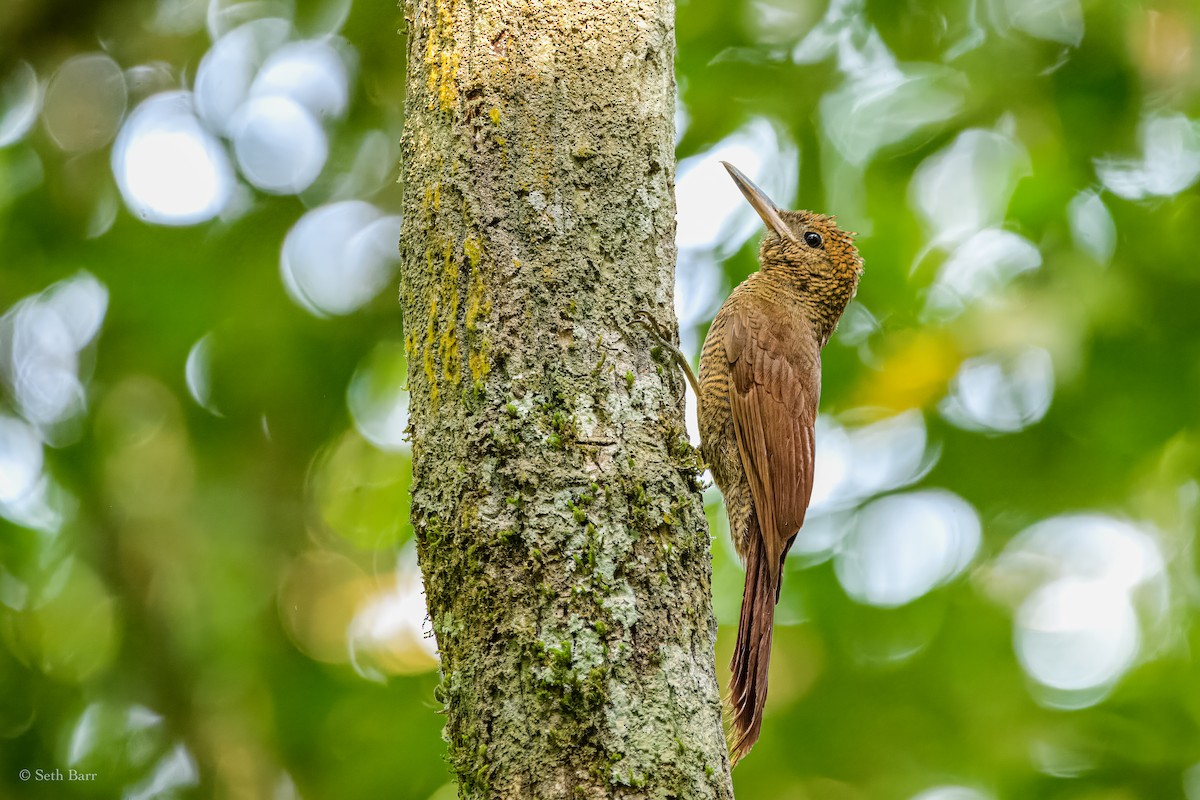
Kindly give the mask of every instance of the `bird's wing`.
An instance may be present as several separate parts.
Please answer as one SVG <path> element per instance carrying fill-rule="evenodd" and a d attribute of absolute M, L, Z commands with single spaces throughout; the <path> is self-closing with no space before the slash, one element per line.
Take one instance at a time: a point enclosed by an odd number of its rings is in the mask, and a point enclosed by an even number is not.
<path fill-rule="evenodd" d="M 737 442 L 762 531 L 766 562 L 776 566 L 803 522 L 812 490 L 815 455 L 814 429 L 820 390 L 819 345 L 802 325 L 775 322 L 761 309 L 744 303 L 733 309 L 725 334 L 724 345 L 732 378 L 730 401 Z"/>

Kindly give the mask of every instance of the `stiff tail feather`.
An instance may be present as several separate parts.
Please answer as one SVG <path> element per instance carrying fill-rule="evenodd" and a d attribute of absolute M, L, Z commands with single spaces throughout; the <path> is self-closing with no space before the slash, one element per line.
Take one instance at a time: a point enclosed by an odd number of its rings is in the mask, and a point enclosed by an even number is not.
<path fill-rule="evenodd" d="M 778 596 L 779 564 L 769 562 L 764 554 L 757 522 L 752 518 L 749 532 L 749 550 L 746 562 L 746 579 L 739 621 L 737 641 L 731 665 L 732 674 L 728 699 L 732 717 L 732 728 L 728 735 L 731 761 L 734 766 L 751 748 L 758 739 L 767 694 L 768 674 L 771 650 L 774 609 Z"/>

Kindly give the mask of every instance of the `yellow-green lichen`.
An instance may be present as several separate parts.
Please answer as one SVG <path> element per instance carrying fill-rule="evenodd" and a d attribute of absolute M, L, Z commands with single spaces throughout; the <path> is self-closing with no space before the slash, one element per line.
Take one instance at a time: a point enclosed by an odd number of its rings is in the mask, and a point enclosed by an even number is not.
<path fill-rule="evenodd" d="M 431 186 L 426 186 L 423 203 L 423 211 L 426 218 L 431 219 L 433 213 L 440 209 L 440 183 L 436 183 Z"/>
<path fill-rule="evenodd" d="M 448 239 L 442 242 L 442 274 L 440 290 L 440 295 L 446 308 L 447 317 L 450 325 L 454 324 L 456 319 L 460 302 L 458 285 L 459 279 L 459 273 L 458 266 L 455 260 L 455 244 L 452 240 Z"/>
<path fill-rule="evenodd" d="M 463 248 L 469 264 L 471 273 L 467 299 L 467 308 L 465 316 L 465 325 L 468 331 L 477 331 L 479 318 L 490 312 L 491 308 L 490 300 L 486 299 L 486 288 L 480 268 L 482 257 L 482 246 L 478 239 L 471 237 L 464 242 Z"/>
<path fill-rule="evenodd" d="M 486 295 L 486 287 L 481 266 L 483 259 L 483 244 L 477 237 L 471 236 L 463 242 L 463 252 L 469 266 L 470 275 L 467 290 L 467 304 L 464 321 L 465 327 L 469 335 L 469 347 L 468 364 L 475 386 L 481 386 L 490 369 L 487 340 L 479 334 L 479 319 L 490 313 L 491 304 Z"/>
<path fill-rule="evenodd" d="M 473 332 L 477 330 L 479 318 L 489 313 L 491 309 L 491 302 L 485 298 L 485 288 L 481 278 L 477 277 L 472 280 L 468 295 L 468 305 L 465 320 L 467 330 Z"/>
<path fill-rule="evenodd" d="M 443 367 L 443 373 L 446 380 L 451 384 L 456 385 L 461 382 L 461 358 L 457 339 L 449 328 L 441 334 L 439 345 L 439 354 Z"/>
<path fill-rule="evenodd" d="M 475 391 L 481 391 L 490 369 L 489 342 L 480 328 L 480 320 L 492 311 L 482 267 L 485 255 L 483 239 L 475 235 L 469 236 L 459 244 L 455 239 L 440 235 L 434 226 L 425 249 L 426 268 L 432 281 L 426 290 L 430 309 L 430 320 L 422 343 L 415 336 L 407 344 L 411 358 L 421 355 L 432 403 L 438 398 L 439 383 L 457 386 L 467 380 L 467 370 Z M 436 192 L 427 192 L 427 207 L 435 202 Z M 465 292 L 465 312 L 460 316 Z"/>
<path fill-rule="evenodd" d="M 436 340 L 436 326 L 438 306 L 438 302 L 435 297 L 431 302 L 429 318 L 424 345 L 423 367 L 429 390 L 430 404 L 436 404 L 438 397 L 438 387 L 437 372 L 434 357 L 434 347 Z"/>
<path fill-rule="evenodd" d="M 427 70 L 427 88 L 430 94 L 429 109 L 439 108 L 443 111 L 453 110 L 458 94 L 456 76 L 459 64 L 459 58 L 454 39 L 454 19 L 456 0 L 436 0 L 434 17 L 428 33 L 424 62 Z"/>
<path fill-rule="evenodd" d="M 499 125 L 501 118 L 501 113 L 499 108 L 493 107 L 488 112 L 489 117 L 494 125 Z"/>
<path fill-rule="evenodd" d="M 472 271 L 478 269 L 482 254 L 482 247 L 480 241 L 474 237 L 469 237 L 464 241 L 463 248 L 464 254 L 467 258 Z"/>
<path fill-rule="evenodd" d="M 476 384 L 483 382 L 490 370 L 490 365 L 487 350 L 487 342 L 480 343 L 479 349 L 472 352 L 469 356 L 468 363 L 473 379 Z"/>

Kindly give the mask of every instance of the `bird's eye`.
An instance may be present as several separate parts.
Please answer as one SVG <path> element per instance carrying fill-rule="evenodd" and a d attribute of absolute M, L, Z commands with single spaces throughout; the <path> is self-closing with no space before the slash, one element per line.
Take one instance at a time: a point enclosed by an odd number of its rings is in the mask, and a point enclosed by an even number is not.
<path fill-rule="evenodd" d="M 820 234 L 811 231 L 804 234 L 804 240 L 808 246 L 815 248 L 819 248 L 823 245 L 823 240 Z"/>

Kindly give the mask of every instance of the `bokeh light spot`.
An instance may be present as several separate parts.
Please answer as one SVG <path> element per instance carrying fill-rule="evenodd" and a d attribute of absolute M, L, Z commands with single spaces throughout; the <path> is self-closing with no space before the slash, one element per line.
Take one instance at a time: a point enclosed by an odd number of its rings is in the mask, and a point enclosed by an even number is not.
<path fill-rule="evenodd" d="M 216 416 L 222 416 L 212 399 L 211 372 L 211 358 L 212 344 L 211 335 L 207 334 L 197 341 L 189 351 L 185 363 L 185 379 L 190 394 L 195 402 L 203 408 Z"/>
<path fill-rule="evenodd" d="M 1050 518 L 1023 530 L 979 576 L 984 589 L 991 597 L 1012 607 L 1015 612 L 1014 647 L 1023 668 L 1035 682 L 1035 698 L 1052 707 L 1077 708 L 1100 703 L 1135 660 L 1143 639 L 1142 625 L 1134 606 L 1134 596 L 1148 596 L 1145 586 L 1166 586 L 1165 561 L 1154 537 L 1129 522 L 1097 514 L 1076 514 Z"/>
<path fill-rule="evenodd" d="M 1068 218 L 1073 239 L 1077 248 L 1090 256 L 1100 264 L 1108 264 L 1113 256 L 1116 244 L 1116 227 L 1110 212 L 1098 193 L 1089 190 L 1077 194 L 1068 204 Z"/>
<path fill-rule="evenodd" d="M 1200 176 L 1200 129 L 1196 122 L 1181 114 L 1148 115 L 1139 125 L 1139 140 L 1142 151 L 1141 157 L 1136 159 L 1107 157 L 1095 160 L 1097 175 L 1108 190 L 1125 199 L 1137 200 L 1149 197 L 1175 195 L 1191 186 Z"/>
<path fill-rule="evenodd" d="M 69 767 L 92 771 L 104 765 L 121 764 L 136 769 L 145 769 L 165 750 L 169 742 L 161 715 L 142 705 L 125 706 L 108 702 L 92 702 L 80 715 L 71 732 L 66 749 L 66 762 Z"/>
<path fill-rule="evenodd" d="M 119 635 L 119 622 L 114 601 L 92 569 L 80 561 L 73 560 L 60 569 L 61 580 L 49 582 L 34 608 L 23 613 L 17 620 L 19 639 L 30 662 L 51 678 L 67 683 L 78 683 L 88 680 L 107 667 L 115 656 Z"/>
<path fill-rule="evenodd" d="M 328 155 L 327 135 L 310 112 L 292 98 L 272 95 L 250 99 L 239 109 L 232 120 L 230 133 L 239 167 L 248 181 L 261 190 L 276 194 L 294 194 L 306 189 L 319 175 Z"/>
<path fill-rule="evenodd" d="M 113 172 L 125 202 L 132 212 L 145 221 L 167 225 L 189 225 L 213 219 L 224 209 L 230 198 L 234 183 L 233 171 L 223 147 L 200 123 L 193 113 L 191 93 L 179 91 L 155 95 L 138 106 L 130 116 L 117 139 L 112 156 Z"/>
<path fill-rule="evenodd" d="M 38 427 L 42 437 L 58 445 L 67 441 L 75 434 L 67 423 L 72 423 L 85 406 L 83 383 L 79 371 L 79 353 L 96 335 L 106 312 L 108 299 L 107 289 L 92 275 L 82 272 L 19 302 L 0 319 L 0 371 L 23 417 Z"/>
<path fill-rule="evenodd" d="M 924 313 L 925 319 L 944 320 L 956 316 L 970 304 L 977 301 L 994 300 L 1017 275 L 1040 268 L 1042 257 L 1037 247 L 1023 237 L 1010 231 L 988 227 L 958 245 L 940 269 L 933 285 L 930 289 Z"/>
<path fill-rule="evenodd" d="M 309 40 L 289 43 L 281 47 L 269 56 L 259 70 L 250 87 L 250 97 L 282 96 L 293 99 L 318 118 L 325 119 L 339 118 L 345 113 L 349 102 L 349 72 L 342 52 L 347 49 L 343 43 L 341 51 L 333 44 L 341 40 Z"/>
<path fill-rule="evenodd" d="M 347 403 L 356 428 L 373 446 L 386 451 L 409 450 L 406 431 L 409 417 L 409 394 L 407 388 L 407 363 L 402 342 L 391 341 L 378 344 L 355 372 L 347 388 Z"/>
<path fill-rule="evenodd" d="M 1005 31 L 1010 27 L 1037 38 L 1078 47 L 1084 36 L 1084 19 L 1079 0 L 1003 0 L 989 3 L 993 22 L 1000 31 Z"/>
<path fill-rule="evenodd" d="M 311 658 L 320 662 L 344 664 L 348 662 L 347 632 L 356 611 L 371 589 L 373 582 L 357 564 L 340 554 L 322 550 L 311 550 L 294 559 L 285 572 L 278 593 L 279 612 L 287 632 L 297 648 Z"/>
<path fill-rule="evenodd" d="M 345 201 L 316 208 L 302 216 L 288 233 L 282 248 L 281 271 L 285 287 L 294 301 L 317 316 L 348 314 L 365 304 L 390 283 L 399 262 L 398 248 L 400 217 L 385 215 L 371 204 L 361 201 Z"/>
<path fill-rule="evenodd" d="M 8 146 L 22 139 L 32 126 L 36 119 L 41 106 L 42 98 L 36 73 L 31 65 L 24 61 L 19 61 L 13 66 L 11 71 L 0 84 L 0 148 Z"/>
<path fill-rule="evenodd" d="M 121 800 L 155 800 L 162 797 L 178 796 L 182 789 L 196 785 L 199 780 L 199 773 L 194 758 L 184 745 L 178 744 L 157 763 L 149 774 L 141 781 L 128 788 Z"/>
<path fill-rule="evenodd" d="M 47 132 L 59 147 L 68 152 L 88 152 L 103 146 L 112 140 L 126 111 L 127 91 L 123 71 L 109 55 L 98 53 L 73 56 L 60 66 L 47 85 L 42 112 Z"/>
<path fill-rule="evenodd" d="M 969 430 L 1008 433 L 1021 430 L 1041 420 L 1049 409 L 1054 391 L 1054 367 L 1049 353 L 1040 347 L 1028 347 L 1008 357 L 988 356 L 964 361 L 952 383 L 950 394 L 939 406 L 942 415 L 956 426 Z"/>
<path fill-rule="evenodd" d="M 390 675 L 416 674 L 437 669 L 438 663 L 437 640 L 426 632 L 427 613 L 421 576 L 416 561 L 415 548 L 409 546 L 402 549 L 394 575 L 395 584 L 365 600 L 351 623 L 349 631 L 351 662 L 356 671 L 365 679 L 382 682 Z"/>
<path fill-rule="evenodd" d="M 37 484 L 42 475 L 43 455 L 41 439 L 33 429 L 22 420 L 0 413 L 0 507 L 14 503 L 29 493 Z"/>
<path fill-rule="evenodd" d="M 1087 581 L 1074 578 L 1064 578 L 1049 583 L 1030 596 L 1020 608 L 1014 638 L 1017 655 L 1027 673 L 1046 687 L 1069 692 L 1107 688 L 1130 666 L 1138 650 L 1139 630 L 1137 618 L 1127 596 L 1103 581 Z M 1100 697 L 1088 696 L 1089 704 Z"/>
<path fill-rule="evenodd" d="M 394 547 L 409 534 L 409 487 L 411 480 L 411 460 L 406 452 L 385 452 L 372 446 L 354 430 L 350 430 L 316 458 L 312 472 L 310 490 L 322 522 L 332 531 L 357 547 L 366 550 Z"/>
<path fill-rule="evenodd" d="M 969 129 L 960 133 L 951 144 L 925 159 L 913 174 L 909 190 L 910 202 L 929 228 L 936 243 L 955 243 L 963 241 L 985 228 L 998 226 L 1004 219 L 1007 207 L 1018 181 L 1031 173 L 1030 159 L 1024 148 L 1005 133 L 980 129 Z"/>
<path fill-rule="evenodd" d="M 981 526 L 975 509 L 958 495 L 942 490 L 925 490 L 883 497 L 870 503 L 858 514 L 853 530 L 844 541 L 835 563 L 839 581 L 850 596 L 863 603 L 883 607 L 897 607 L 913 601 L 956 576 L 971 562 L 980 547 Z"/>
<path fill-rule="evenodd" d="M 965 92 L 965 79 L 957 71 L 938 64 L 920 64 L 900 66 L 889 64 L 865 72 L 846 82 L 841 88 L 822 97 L 820 105 L 821 123 L 827 137 L 849 163 L 858 166 L 866 165 L 880 149 L 903 141 L 926 128 L 949 119 L 957 114 L 963 103 Z"/>
<path fill-rule="evenodd" d="M 874 495 L 913 483 L 929 470 L 937 456 L 927 448 L 927 433 L 923 415 L 919 411 L 909 410 L 871 423 L 844 429 L 833 418 L 819 417 L 817 431 L 817 464 L 811 507 L 815 510 L 851 507 Z"/>
<path fill-rule="evenodd" d="M 197 71 L 195 86 L 196 107 L 202 119 L 217 133 L 229 137 L 234 114 L 245 101 L 258 70 L 269 54 L 285 43 L 291 31 L 291 24 L 285 19 L 268 18 L 255 20 L 233 30 L 217 39 L 201 61 Z"/>
<path fill-rule="evenodd" d="M 991 800 L 990 796 L 977 790 L 961 786 L 939 786 L 924 791 L 912 797 L 911 800 Z"/>

